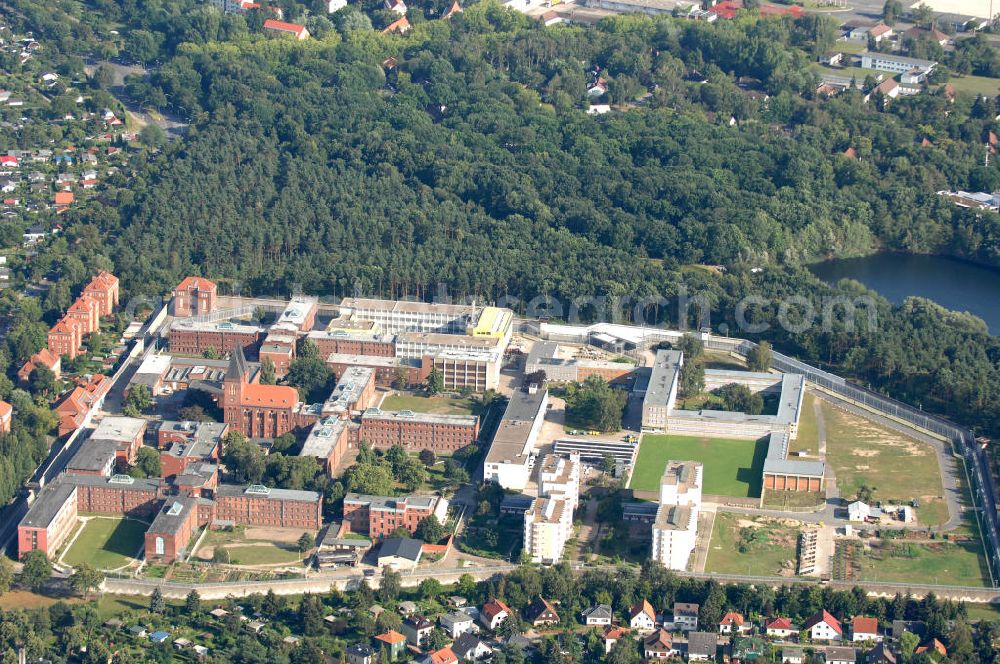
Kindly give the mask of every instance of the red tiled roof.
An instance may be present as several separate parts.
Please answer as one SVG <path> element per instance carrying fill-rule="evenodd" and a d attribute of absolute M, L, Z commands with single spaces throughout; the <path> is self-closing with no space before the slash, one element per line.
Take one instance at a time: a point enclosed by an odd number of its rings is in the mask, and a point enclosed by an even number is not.
<path fill-rule="evenodd" d="M 509 607 L 502 601 L 498 599 L 493 599 L 483 605 L 482 612 L 490 621 L 502 612 L 506 612 L 509 616 L 514 614 Z"/>
<path fill-rule="evenodd" d="M 267 19 L 262 26 L 266 29 L 268 29 L 299 34 L 306 29 L 301 25 L 271 19 Z"/>
<path fill-rule="evenodd" d="M 809 630 L 814 626 L 822 622 L 830 626 L 837 634 L 842 635 L 843 631 L 840 622 L 824 609 L 810 618 L 804 626 L 804 630 Z"/>
<path fill-rule="evenodd" d="M 656 617 L 655 611 L 649 602 L 644 599 L 643 601 L 632 606 L 630 610 L 630 619 L 635 617 L 641 613 L 647 614 L 651 619 L 655 621 Z"/>
<path fill-rule="evenodd" d="M 855 634 L 877 634 L 878 630 L 878 620 L 874 618 L 858 616 L 852 620 L 852 632 Z"/>
<path fill-rule="evenodd" d="M 12 412 L 12 405 L 6 401 L 0 400 L 0 419 L 5 419 L 9 417 Z"/>
<path fill-rule="evenodd" d="M 71 192 L 67 192 L 61 191 L 55 193 L 54 201 L 56 205 L 68 205 L 74 203 L 74 194 Z"/>
<path fill-rule="evenodd" d="M 943 657 L 947 657 L 947 648 L 936 638 L 914 650 L 916 654 L 935 652 Z"/>
<path fill-rule="evenodd" d="M 788 630 L 793 629 L 790 619 L 779 617 L 774 619 L 765 625 L 765 629 Z"/>
<path fill-rule="evenodd" d="M 603 637 L 606 639 L 619 639 L 624 637 L 629 632 L 628 628 L 617 626 L 609 626 L 605 628 Z"/>
<path fill-rule="evenodd" d="M 430 659 L 433 664 L 458 664 L 458 659 L 456 655 L 449 646 L 430 653 Z"/>
<path fill-rule="evenodd" d="M 268 407 L 293 407 L 298 401 L 298 394 L 295 388 L 287 386 L 271 385 L 265 385 L 253 383 L 243 386 L 241 405 Z"/>
<path fill-rule="evenodd" d="M 389 34 L 395 32 L 404 33 L 410 29 L 411 25 L 405 16 L 387 26 L 382 32 L 382 34 Z"/>
<path fill-rule="evenodd" d="M 744 617 L 740 613 L 731 611 L 725 614 L 719 624 L 722 625 L 734 625 L 739 626 L 743 625 L 744 621 Z"/>
<path fill-rule="evenodd" d="M 405 635 L 403 635 L 393 630 L 389 630 L 388 632 L 373 637 L 388 644 L 393 644 L 407 641 Z"/>
<path fill-rule="evenodd" d="M 210 290 L 214 291 L 217 287 L 215 283 L 208 279 L 201 277 L 188 276 L 179 283 L 175 290 L 191 290 L 193 289 L 205 291 Z"/>

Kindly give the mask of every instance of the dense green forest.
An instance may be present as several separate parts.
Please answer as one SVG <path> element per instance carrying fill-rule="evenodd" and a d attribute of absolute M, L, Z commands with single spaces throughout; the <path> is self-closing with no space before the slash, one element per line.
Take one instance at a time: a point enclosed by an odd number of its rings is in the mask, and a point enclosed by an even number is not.
<path fill-rule="evenodd" d="M 98 201 L 65 215 L 67 238 L 83 261 L 110 258 L 130 293 L 161 294 L 186 274 L 204 274 L 245 293 L 286 293 L 295 287 L 332 296 L 354 293 L 427 297 L 442 283 L 457 297 L 547 296 L 702 294 L 713 303 L 713 326 L 733 322 L 735 305 L 748 294 L 774 302 L 754 314 L 773 320 L 778 298 L 794 295 L 816 302 L 835 294 L 866 295 L 857 283 L 826 287 L 803 268 L 810 261 L 882 250 L 948 254 L 1000 267 L 1000 216 L 957 208 L 934 193 L 942 189 L 992 190 L 1000 186 L 1000 171 L 983 163 L 983 137 L 996 126 L 994 101 L 961 95 L 952 103 L 937 91 L 889 101 L 851 91 L 829 99 L 816 98 L 812 55 L 829 47 L 835 31 L 825 17 L 759 19 L 751 13 L 717 24 L 634 16 L 608 19 L 595 27 L 550 27 L 486 1 L 446 21 L 414 17 L 414 30 L 405 37 L 380 35 L 368 26 L 379 17 L 349 9 L 334 15 L 320 37 L 303 42 L 262 37 L 256 15 L 223 16 L 202 3 L 102 1 L 92 11 L 120 28 L 122 53 L 163 64 L 150 76 L 127 84 L 131 97 L 191 119 L 188 137 L 139 154 Z M 779 347 L 989 432 L 1000 432 L 1000 345 L 980 321 L 916 300 L 894 307 L 880 299 L 877 328 L 765 332 Z M 100 28 L 88 17 L 63 41 L 68 61 L 91 49 Z M 624 112 L 588 115 L 587 87 L 600 75 L 608 83 L 608 99 Z M 965 53 L 977 71 L 990 67 L 995 50 L 978 46 Z M 58 267 L 59 254 L 44 250 L 28 271 L 36 276 Z M 655 313 L 659 321 L 676 325 L 682 313 L 665 306 Z M 34 0 L 17 0 L 30 17 L 43 11 Z M 310 7 L 291 3 L 285 11 L 300 18 Z M 695 269 L 696 264 L 723 265 L 724 273 Z"/>

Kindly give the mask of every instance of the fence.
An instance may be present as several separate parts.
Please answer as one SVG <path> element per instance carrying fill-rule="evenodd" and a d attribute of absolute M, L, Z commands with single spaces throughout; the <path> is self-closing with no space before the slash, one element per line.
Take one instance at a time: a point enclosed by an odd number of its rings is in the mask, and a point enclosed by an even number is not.
<path fill-rule="evenodd" d="M 810 382 L 847 400 L 884 415 L 937 435 L 951 442 L 955 454 L 963 459 L 973 505 L 986 550 L 985 554 L 991 582 L 997 588 L 996 570 L 1000 569 L 1000 518 L 997 511 L 996 501 L 997 491 L 986 453 L 976 444 L 973 433 L 942 418 L 930 415 L 901 402 L 849 383 L 843 378 L 777 352 L 772 352 L 772 367 L 782 372 L 802 374 Z M 744 356 L 757 344 L 746 340 L 708 336 L 704 343 L 707 349 L 732 351 Z"/>

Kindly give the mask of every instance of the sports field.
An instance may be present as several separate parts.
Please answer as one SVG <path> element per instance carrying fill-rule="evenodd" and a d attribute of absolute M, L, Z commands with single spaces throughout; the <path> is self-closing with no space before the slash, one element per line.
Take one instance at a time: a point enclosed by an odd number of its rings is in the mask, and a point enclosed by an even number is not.
<path fill-rule="evenodd" d="M 73 566 L 86 562 L 99 569 L 116 569 L 129 563 L 142 547 L 148 524 L 137 520 L 112 517 L 93 517 L 88 520 L 76 540 L 63 557 L 63 562 Z"/>
<path fill-rule="evenodd" d="M 768 443 L 763 439 L 756 441 L 690 436 L 660 435 L 646 435 L 642 437 L 636 465 L 629 486 L 635 490 L 656 491 L 668 460 L 690 460 L 699 461 L 704 464 L 703 492 L 707 494 L 740 497 L 759 497 L 761 492 L 763 466 Z"/>

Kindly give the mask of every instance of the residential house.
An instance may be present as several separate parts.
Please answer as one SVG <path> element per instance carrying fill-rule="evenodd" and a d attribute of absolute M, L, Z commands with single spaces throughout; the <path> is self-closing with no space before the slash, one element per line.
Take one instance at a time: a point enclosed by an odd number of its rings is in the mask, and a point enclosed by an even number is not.
<path fill-rule="evenodd" d="M 606 626 L 611 624 L 613 616 L 612 607 L 606 604 L 599 605 L 590 607 L 581 613 L 587 626 Z"/>
<path fill-rule="evenodd" d="M 915 650 L 915 654 L 920 654 L 927 653 L 934 660 L 947 657 L 948 653 L 946 648 L 938 639 L 934 638 L 920 646 Z"/>
<path fill-rule="evenodd" d="M 718 648 L 718 634 L 714 632 L 691 632 L 688 637 L 688 661 L 715 661 Z"/>
<path fill-rule="evenodd" d="M 807 658 L 804 647 L 798 646 L 786 646 L 781 649 L 780 654 L 780 661 L 784 664 L 803 664 Z"/>
<path fill-rule="evenodd" d="M 407 643 L 417 647 L 422 647 L 424 643 L 434 628 L 433 623 L 422 615 L 413 615 L 408 617 L 402 622 L 401 631 L 406 638 Z"/>
<path fill-rule="evenodd" d="M 451 646 L 452 650 L 459 659 L 463 661 L 475 661 L 486 658 L 493 652 L 492 648 L 475 634 L 471 632 L 467 632 L 460 635 Z"/>
<path fill-rule="evenodd" d="M 263 25 L 264 31 L 274 34 L 291 34 L 298 40 L 303 40 L 308 39 L 310 35 L 306 27 L 298 24 L 289 23 L 272 19 L 266 19 Z"/>
<path fill-rule="evenodd" d="M 397 611 L 404 617 L 412 614 L 417 612 L 418 608 L 417 604 L 411 601 L 402 601 L 397 606 Z"/>
<path fill-rule="evenodd" d="M 880 642 L 871 650 L 866 655 L 865 660 L 866 664 L 897 664 L 897 659 L 895 655 L 884 642 Z"/>
<path fill-rule="evenodd" d="M 749 629 L 750 625 L 745 623 L 744 617 L 740 613 L 731 611 L 725 614 L 718 626 L 719 633 L 728 634 L 736 634 L 741 633 Z"/>
<path fill-rule="evenodd" d="M 405 16 L 407 14 L 408 8 L 403 0 L 384 0 L 384 4 L 385 8 L 398 14 L 401 16 Z"/>
<path fill-rule="evenodd" d="M 405 654 L 407 641 L 406 637 L 402 634 L 393 630 L 390 630 L 374 637 L 375 645 L 378 649 L 386 648 L 391 660 L 395 661 Z M 387 664 L 385 661 L 379 664 Z"/>
<path fill-rule="evenodd" d="M 893 620 L 891 627 L 891 636 L 894 641 L 898 641 L 902 636 L 904 632 L 909 632 L 922 638 L 926 633 L 926 624 L 922 621 Z"/>
<path fill-rule="evenodd" d="M 828 646 L 823 648 L 817 649 L 817 653 L 821 654 L 824 658 L 826 664 L 856 664 L 858 653 L 857 649 L 852 647 L 836 646 Z"/>
<path fill-rule="evenodd" d="M 810 639 L 821 641 L 840 641 L 843 635 L 843 630 L 840 622 L 824 609 L 813 616 L 804 624 L 803 628 L 808 634 Z"/>
<path fill-rule="evenodd" d="M 642 602 L 635 605 L 630 609 L 629 625 L 631 629 L 641 634 L 650 633 L 655 629 L 656 623 L 656 615 L 650 603 L 645 598 Z"/>
<path fill-rule="evenodd" d="M 498 599 L 492 599 L 484 604 L 480 612 L 480 621 L 488 630 L 495 631 L 504 620 L 513 615 L 512 611 L 505 603 Z"/>
<path fill-rule="evenodd" d="M 765 632 L 768 637 L 783 638 L 791 638 L 799 632 L 788 618 L 777 617 L 770 621 L 765 623 Z"/>
<path fill-rule="evenodd" d="M 402 35 L 408 33 L 412 28 L 412 26 L 406 17 L 404 16 L 387 26 L 382 30 L 382 34 L 392 34 L 397 33 Z"/>
<path fill-rule="evenodd" d="M 548 626 L 560 623 L 560 618 L 552 605 L 542 597 L 538 597 L 528 608 L 526 612 L 527 620 L 534 626 Z"/>
<path fill-rule="evenodd" d="M 609 653 L 617 641 L 623 638 L 628 638 L 629 631 L 627 628 L 615 626 L 609 626 L 604 629 L 603 636 L 605 650 L 605 654 Z"/>
<path fill-rule="evenodd" d="M 874 618 L 859 616 L 853 618 L 851 625 L 851 640 L 854 642 L 877 642 L 882 640 L 882 636 L 878 632 L 878 618 Z"/>
<path fill-rule="evenodd" d="M 473 618 L 468 613 L 461 611 L 454 612 L 442 615 L 439 619 L 439 625 L 453 640 L 466 633 L 478 631 L 475 625 Z"/>
<path fill-rule="evenodd" d="M 346 648 L 346 659 L 348 664 L 374 664 L 377 660 L 377 653 L 370 645 L 364 644 L 352 644 Z"/>
<path fill-rule="evenodd" d="M 676 630 L 683 632 L 697 630 L 698 624 L 699 604 L 675 602 L 673 606 L 673 622 Z"/>
<path fill-rule="evenodd" d="M 432 652 L 423 660 L 423 664 L 458 664 L 459 661 L 457 656 L 451 647 L 446 647 Z"/>
<path fill-rule="evenodd" d="M 664 661 L 680 653 L 674 646 L 670 634 L 665 630 L 661 628 L 644 639 L 643 646 L 643 653 L 647 661 Z"/>

